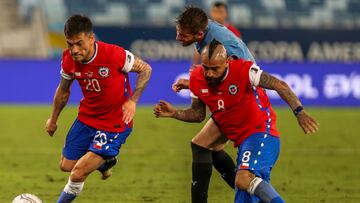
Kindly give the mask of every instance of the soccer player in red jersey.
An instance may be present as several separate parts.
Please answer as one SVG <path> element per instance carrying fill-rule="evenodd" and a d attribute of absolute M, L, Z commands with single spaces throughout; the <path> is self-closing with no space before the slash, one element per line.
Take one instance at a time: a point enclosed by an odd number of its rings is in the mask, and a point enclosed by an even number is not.
<path fill-rule="evenodd" d="M 317 132 L 319 125 L 304 109 L 300 101 L 287 84 L 263 71 L 251 61 L 239 60 L 228 60 L 225 47 L 214 39 L 201 53 L 202 65 L 195 67 L 190 76 L 190 89 L 193 95 L 192 106 L 185 110 L 176 109 L 165 101 L 161 101 L 154 108 L 155 117 L 169 117 L 188 122 L 202 122 L 206 115 L 206 105 L 210 110 L 214 121 L 228 138 L 234 142 L 234 146 L 238 148 L 237 169 L 235 184 L 236 188 L 235 203 L 253 203 L 257 202 L 280 203 L 284 201 L 269 182 L 271 170 L 278 158 L 280 146 L 279 133 L 276 127 L 276 117 L 264 89 L 271 89 L 276 91 L 288 104 L 295 115 L 300 126 L 306 134 Z"/>
<path fill-rule="evenodd" d="M 210 18 L 219 23 L 224 25 L 226 27 L 238 37 L 242 39 L 241 32 L 228 21 L 227 22 L 228 14 L 228 7 L 225 2 L 214 2 L 210 10 Z"/>
<path fill-rule="evenodd" d="M 211 117 L 199 132 L 195 135 L 191 141 L 192 159 L 192 173 L 191 198 L 193 203 L 207 203 L 208 191 L 213 165 L 221 176 L 231 188 L 235 188 L 235 175 L 236 165 L 228 153 L 224 149 L 228 140 L 226 136 L 222 134 L 218 127 Z M 176 40 L 180 42 L 183 46 L 189 46 L 194 44 L 196 49 L 195 52 L 199 57 L 199 61 L 193 60 L 194 64 L 200 64 L 200 54 L 204 47 L 209 44 L 214 39 L 222 43 L 227 51 L 228 57 L 240 59 L 250 60 L 255 63 L 255 60 L 244 42 L 223 25 L 208 19 L 206 14 L 202 9 L 194 7 L 186 7 L 184 11 L 177 17 L 176 26 Z M 188 85 L 189 81 L 184 79 L 180 79 L 173 84 L 173 89 L 176 93 L 182 89 L 188 89 Z M 211 157 L 204 160 L 200 157 Z"/>
<path fill-rule="evenodd" d="M 79 107 L 78 116 L 68 133 L 60 162 L 61 171 L 70 172 L 69 180 L 56 203 L 71 203 L 81 191 L 88 175 L 97 169 L 103 173 L 103 180 L 111 175 L 110 169 L 114 164 L 120 148 L 131 132 L 133 123 L 132 119 L 135 113 L 137 103 L 149 80 L 151 73 L 151 67 L 141 59 L 119 46 L 96 41 L 92 28 L 92 22 L 88 17 L 80 15 L 73 15 L 67 21 L 64 28 L 64 32 L 68 47 L 63 53 L 61 67 L 61 80 L 54 97 L 52 112 L 46 123 L 46 130 L 50 136 L 53 136 L 57 128 L 57 120 L 70 95 L 70 88 L 74 80 L 77 80 L 81 88 L 83 96 Z M 134 92 L 131 91 L 127 72 L 136 72 L 138 76 Z"/>

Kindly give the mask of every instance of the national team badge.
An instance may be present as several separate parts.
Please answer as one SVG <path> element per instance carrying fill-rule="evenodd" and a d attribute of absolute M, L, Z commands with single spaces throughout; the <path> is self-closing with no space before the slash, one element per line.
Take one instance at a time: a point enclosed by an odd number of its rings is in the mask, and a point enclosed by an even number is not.
<path fill-rule="evenodd" d="M 106 67 L 102 67 L 98 70 L 100 71 L 98 72 L 100 76 L 104 78 L 107 77 L 108 77 L 109 73 L 109 69 Z"/>
<path fill-rule="evenodd" d="M 228 90 L 231 95 L 233 95 L 237 94 L 238 90 L 238 87 L 237 86 L 232 84 L 233 85 L 230 85 Z"/>
<path fill-rule="evenodd" d="M 102 150 L 102 144 L 100 143 L 95 143 L 94 142 L 93 147 L 98 150 Z"/>

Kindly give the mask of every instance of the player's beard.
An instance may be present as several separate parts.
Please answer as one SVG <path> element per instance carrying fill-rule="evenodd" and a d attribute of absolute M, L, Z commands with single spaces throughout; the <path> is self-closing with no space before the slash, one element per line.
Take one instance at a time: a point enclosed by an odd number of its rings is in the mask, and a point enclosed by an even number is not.
<path fill-rule="evenodd" d="M 210 87 L 215 87 L 219 85 L 221 83 L 225 76 L 227 72 L 227 67 L 224 72 L 221 77 L 216 78 L 206 77 L 205 75 L 205 79 Z"/>

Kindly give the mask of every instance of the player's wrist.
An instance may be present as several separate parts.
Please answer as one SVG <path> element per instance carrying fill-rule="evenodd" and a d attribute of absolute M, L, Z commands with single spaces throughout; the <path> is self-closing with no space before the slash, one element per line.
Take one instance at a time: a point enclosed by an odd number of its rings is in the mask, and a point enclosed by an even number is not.
<path fill-rule="evenodd" d="M 300 105 L 301 106 L 296 107 L 293 111 L 294 115 L 297 116 L 302 112 L 304 111 L 304 107 Z"/>
<path fill-rule="evenodd" d="M 136 105 L 137 101 L 135 98 L 129 98 L 129 101 L 131 101 L 135 103 Z"/>

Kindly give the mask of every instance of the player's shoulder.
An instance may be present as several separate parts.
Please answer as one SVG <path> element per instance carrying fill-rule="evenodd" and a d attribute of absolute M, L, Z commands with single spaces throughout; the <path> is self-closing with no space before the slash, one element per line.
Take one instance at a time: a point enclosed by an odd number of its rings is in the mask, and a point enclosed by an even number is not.
<path fill-rule="evenodd" d="M 202 72 L 203 70 L 201 65 L 195 65 L 191 71 L 190 74 L 190 78 L 199 79 L 199 78 L 202 74 Z"/>
<path fill-rule="evenodd" d="M 209 21 L 209 25 L 208 27 L 209 31 L 213 37 L 217 39 L 218 41 L 221 40 L 226 41 L 224 40 L 229 40 L 233 38 L 233 36 L 232 32 L 228 29 L 222 24 L 213 21 Z"/>
<path fill-rule="evenodd" d="M 242 59 L 242 58 L 238 59 L 233 59 L 229 61 L 229 67 L 235 70 L 240 71 L 244 71 L 250 69 L 250 67 L 254 65 L 255 64 L 251 61 Z"/>
<path fill-rule="evenodd" d="M 96 42 L 99 48 L 99 50 L 111 53 L 112 52 L 118 50 L 124 50 L 124 48 L 118 45 L 114 44 L 107 43 L 100 41 L 98 41 Z"/>
<path fill-rule="evenodd" d="M 65 61 L 72 60 L 71 54 L 69 49 L 64 49 L 63 52 L 62 57 L 62 61 Z"/>
<path fill-rule="evenodd" d="M 98 49 L 98 53 L 100 57 L 100 58 L 113 61 L 116 60 L 120 58 L 125 58 L 126 52 L 124 48 L 118 45 L 114 44 L 107 43 L 99 41 L 97 41 Z"/>

